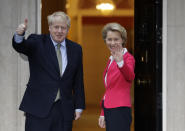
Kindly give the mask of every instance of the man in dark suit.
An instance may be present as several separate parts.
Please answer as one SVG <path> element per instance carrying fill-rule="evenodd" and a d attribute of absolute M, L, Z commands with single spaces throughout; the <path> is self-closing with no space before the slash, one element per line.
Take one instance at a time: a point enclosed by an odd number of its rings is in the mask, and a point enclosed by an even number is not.
<path fill-rule="evenodd" d="M 56 12 L 48 16 L 49 32 L 51 33 L 47 35 L 43 35 L 31 34 L 26 40 L 24 37 L 25 32 L 27 28 L 28 22 L 27 18 L 23 23 L 19 25 L 13 38 L 13 47 L 17 52 L 25 54 L 28 57 L 30 73 L 30 76 L 25 93 L 20 106 L 20 110 L 24 111 L 26 115 L 25 131 L 71 131 L 73 119 L 78 120 L 80 117 L 82 112 L 85 107 L 85 100 L 83 78 L 82 51 L 82 49 L 80 45 L 67 39 L 66 37 L 68 33 L 70 26 L 70 18 L 63 12 Z"/>

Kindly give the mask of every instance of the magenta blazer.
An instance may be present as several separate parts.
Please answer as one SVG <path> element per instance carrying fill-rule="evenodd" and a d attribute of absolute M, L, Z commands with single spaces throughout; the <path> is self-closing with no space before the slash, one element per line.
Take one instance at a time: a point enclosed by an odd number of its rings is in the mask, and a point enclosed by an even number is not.
<path fill-rule="evenodd" d="M 131 107 L 131 100 L 130 91 L 132 84 L 133 79 L 134 81 L 135 75 L 134 70 L 135 64 L 135 60 L 133 56 L 128 52 L 126 52 L 123 56 L 124 66 L 121 68 L 120 69 L 115 61 L 113 61 L 108 70 L 108 66 L 110 63 L 110 59 L 108 62 L 103 75 L 105 88 L 106 90 L 102 100 L 104 99 L 104 107 L 107 108 L 126 107 Z M 107 72 L 107 85 L 105 82 L 105 76 Z M 104 116 L 104 113 L 102 108 L 101 112 L 101 116 Z M 101 102 L 100 105 L 102 102 L 101 100 Z"/>

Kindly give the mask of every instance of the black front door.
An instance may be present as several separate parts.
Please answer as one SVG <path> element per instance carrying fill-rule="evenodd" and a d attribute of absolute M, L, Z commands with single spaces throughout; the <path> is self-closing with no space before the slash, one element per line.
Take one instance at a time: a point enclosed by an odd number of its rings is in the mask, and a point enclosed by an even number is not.
<path fill-rule="evenodd" d="M 162 0 L 135 0 L 135 38 L 135 46 L 134 44 L 135 51 L 134 55 L 136 60 L 136 66 L 135 71 L 136 75 L 135 82 L 135 109 L 134 107 L 135 113 L 135 131 L 162 131 Z"/>

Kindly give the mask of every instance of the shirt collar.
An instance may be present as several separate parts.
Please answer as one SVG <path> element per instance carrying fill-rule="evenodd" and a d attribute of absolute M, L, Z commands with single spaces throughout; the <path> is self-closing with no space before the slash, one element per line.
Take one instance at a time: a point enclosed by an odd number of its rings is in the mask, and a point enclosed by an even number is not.
<path fill-rule="evenodd" d="M 123 52 L 122 50 L 123 54 L 124 55 L 127 51 L 128 53 L 127 48 L 123 48 Z M 112 55 L 108 58 L 112 61 L 113 60 L 113 56 Z"/>
<path fill-rule="evenodd" d="M 51 35 L 50 36 L 50 37 L 54 46 L 56 47 L 58 43 L 54 41 Z M 64 47 L 66 47 L 66 40 L 64 39 L 60 44 Z"/>

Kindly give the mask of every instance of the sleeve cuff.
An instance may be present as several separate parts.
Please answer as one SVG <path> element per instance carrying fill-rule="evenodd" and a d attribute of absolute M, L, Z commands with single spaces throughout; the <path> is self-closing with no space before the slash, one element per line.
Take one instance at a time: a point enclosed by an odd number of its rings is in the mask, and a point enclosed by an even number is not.
<path fill-rule="evenodd" d="M 122 61 L 118 62 L 117 63 L 118 67 L 121 68 L 123 67 L 124 63 L 123 59 Z"/>
<path fill-rule="evenodd" d="M 75 112 L 83 112 L 83 109 L 75 109 Z"/>
<path fill-rule="evenodd" d="M 16 33 L 14 35 L 14 41 L 17 43 L 21 43 L 23 41 L 24 37 L 25 36 L 21 36 Z"/>

